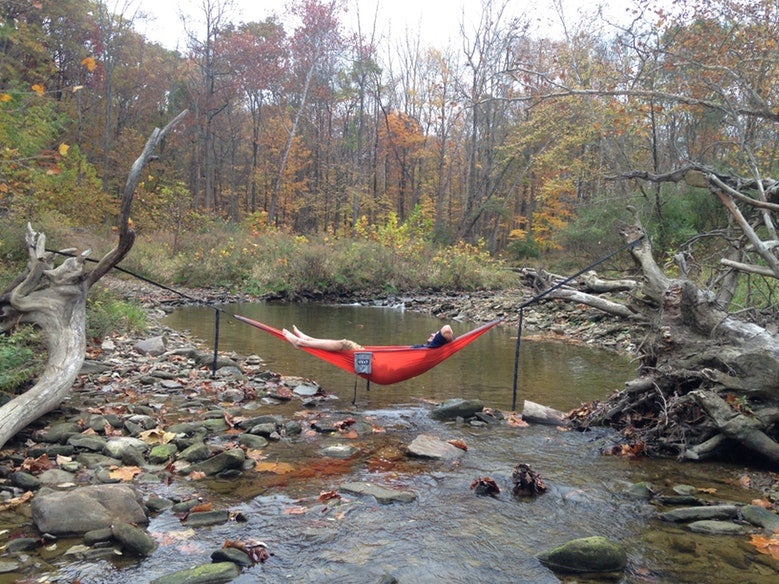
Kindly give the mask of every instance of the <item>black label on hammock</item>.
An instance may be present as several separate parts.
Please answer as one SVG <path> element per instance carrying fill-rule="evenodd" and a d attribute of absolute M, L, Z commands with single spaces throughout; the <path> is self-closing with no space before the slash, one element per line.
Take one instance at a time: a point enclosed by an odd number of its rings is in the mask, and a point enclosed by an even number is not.
<path fill-rule="evenodd" d="M 372 374 L 372 352 L 354 352 L 354 370 L 356 374 Z"/>

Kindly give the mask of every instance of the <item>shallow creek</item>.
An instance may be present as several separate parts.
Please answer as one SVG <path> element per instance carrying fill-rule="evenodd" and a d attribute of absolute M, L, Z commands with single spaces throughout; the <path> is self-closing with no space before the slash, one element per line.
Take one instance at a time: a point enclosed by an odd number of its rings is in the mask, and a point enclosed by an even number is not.
<path fill-rule="evenodd" d="M 428 403 L 454 397 L 479 398 L 488 407 L 508 411 L 511 406 L 516 332 L 498 327 L 432 371 L 407 382 L 389 387 L 357 385 L 357 405 L 352 405 L 354 378 L 264 333 L 222 316 L 219 350 L 261 355 L 269 370 L 312 378 L 337 397 L 316 408 L 358 414 L 382 430 L 355 440 L 309 432 L 269 444 L 265 459 L 288 465 L 289 472 L 252 472 L 232 481 L 174 481 L 170 484 L 140 484 L 143 493 L 186 497 L 197 494 L 219 507 L 241 514 L 247 520 L 191 530 L 168 510 L 152 518 L 149 531 L 161 545 L 149 558 L 116 563 L 55 560 L 61 582 L 141 583 L 209 560 L 210 554 L 227 540 L 262 540 L 273 555 L 267 562 L 245 570 L 235 582 L 305 582 L 372 583 L 389 574 L 401 582 L 513 582 L 546 583 L 582 581 L 553 574 L 535 559 L 538 553 L 577 537 L 601 535 L 616 539 L 628 549 L 629 566 L 619 583 L 777 582 L 776 562 L 755 552 L 745 536 L 718 537 L 699 534 L 656 520 L 657 507 L 627 496 L 628 485 L 648 480 L 656 490 L 670 493 L 672 486 L 682 483 L 711 490 L 705 497 L 713 501 L 749 502 L 760 494 L 738 485 L 745 468 L 715 464 L 682 464 L 677 462 L 604 456 L 614 437 L 607 431 L 571 432 L 548 426 L 513 427 L 506 424 L 479 427 L 431 420 Z M 614 354 L 558 343 L 523 341 L 519 369 L 519 409 L 524 398 L 563 410 L 605 396 L 632 376 L 634 366 Z M 295 324 L 313 336 L 348 337 L 369 344 L 403 344 L 417 342 L 442 324 L 437 320 L 397 310 L 297 305 L 236 305 L 227 308 L 279 328 Z M 469 449 L 457 463 L 408 459 L 386 460 L 377 454 L 401 448 L 422 433 L 464 441 Z M 354 480 L 415 492 L 415 502 L 381 505 L 372 498 L 342 493 L 340 499 L 319 501 L 318 496 Z M 213 310 L 191 307 L 175 311 L 164 324 L 213 342 Z M 510 495 L 512 468 L 523 461 L 542 475 L 549 491 L 535 499 L 515 499 Z M 472 480 L 483 477 L 493 478 L 502 490 L 496 497 L 479 497 L 469 488 Z M 345 443 L 357 448 L 359 453 L 347 460 L 322 459 L 323 447 Z M 303 408 L 295 401 L 258 411 L 292 417 Z M 456 335 L 470 328 L 466 323 L 453 323 Z"/>

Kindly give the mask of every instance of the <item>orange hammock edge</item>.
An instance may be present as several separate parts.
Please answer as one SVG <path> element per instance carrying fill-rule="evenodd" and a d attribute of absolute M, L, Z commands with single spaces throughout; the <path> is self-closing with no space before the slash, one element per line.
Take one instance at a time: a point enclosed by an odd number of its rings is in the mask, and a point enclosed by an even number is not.
<path fill-rule="evenodd" d="M 300 349 L 350 373 L 355 374 L 379 385 L 390 385 L 410 379 L 424 373 L 456 353 L 501 322 L 504 318 L 499 318 L 481 325 L 457 337 L 448 343 L 436 348 L 414 348 L 408 345 L 396 346 L 365 346 L 363 350 L 328 351 L 320 349 L 304 347 Z M 241 315 L 231 314 L 234 318 L 266 332 L 288 343 L 281 330 Z M 370 373 L 355 373 L 355 353 L 370 354 Z"/>

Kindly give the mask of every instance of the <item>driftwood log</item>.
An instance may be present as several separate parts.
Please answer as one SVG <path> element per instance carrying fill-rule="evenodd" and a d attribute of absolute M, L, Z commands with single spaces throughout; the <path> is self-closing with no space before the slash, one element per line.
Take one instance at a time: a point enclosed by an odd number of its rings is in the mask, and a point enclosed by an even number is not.
<path fill-rule="evenodd" d="M 118 229 L 118 241 L 115 247 L 101 259 L 90 272 L 84 269 L 89 250 L 68 258 L 57 265 L 60 254 L 47 251 L 45 234 L 35 232 L 28 223 L 26 239 L 28 259 L 25 271 L 0 295 L 0 331 L 5 332 L 22 323 L 31 323 L 40 329 L 45 338 L 47 353 L 47 362 L 44 370 L 33 387 L 0 407 L 0 447 L 25 427 L 58 406 L 69 391 L 84 361 L 86 345 L 86 300 L 89 289 L 128 254 L 135 241 L 135 234 L 130 225 L 130 212 L 133 196 L 141 175 L 141 171 L 151 158 L 156 147 L 168 132 L 183 119 L 186 112 L 182 112 L 163 129 L 155 129 L 147 141 L 142 153 L 132 165 L 123 193 Z M 60 252 L 70 254 L 73 250 L 67 249 Z"/>
<path fill-rule="evenodd" d="M 639 376 L 602 403 L 587 404 L 585 416 L 580 409 L 570 417 L 580 429 L 595 425 L 608 425 L 622 430 L 630 439 L 643 442 L 648 453 L 698 460 L 738 451 L 742 460 L 751 455 L 757 462 L 779 465 L 779 339 L 775 333 L 753 323 L 742 321 L 724 311 L 715 296 L 684 277 L 670 279 L 656 263 L 648 236 L 630 250 L 643 275 L 641 284 L 631 291 L 631 310 L 648 322 L 646 337 L 643 341 Z M 621 232 L 626 241 L 633 241 L 645 233 L 636 217 L 634 223 Z"/>

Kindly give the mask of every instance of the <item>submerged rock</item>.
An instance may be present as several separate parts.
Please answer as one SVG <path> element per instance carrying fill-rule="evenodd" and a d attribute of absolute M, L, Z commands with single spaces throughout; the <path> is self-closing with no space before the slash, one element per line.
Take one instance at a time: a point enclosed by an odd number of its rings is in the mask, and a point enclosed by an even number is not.
<path fill-rule="evenodd" d="M 463 450 L 449 443 L 430 435 L 423 434 L 416 437 L 409 445 L 407 449 L 408 455 L 421 458 L 442 459 L 455 459 L 460 457 L 464 454 Z"/>
<path fill-rule="evenodd" d="M 405 491 L 386 488 L 371 483 L 359 482 L 350 482 L 341 485 L 340 490 L 357 494 L 373 496 L 379 503 L 386 504 L 397 502 L 407 503 L 416 500 L 416 494 L 410 491 Z"/>
<path fill-rule="evenodd" d="M 467 419 L 473 417 L 476 413 L 483 410 L 483 403 L 479 400 L 470 400 L 459 398 L 446 400 L 435 406 L 429 415 L 436 420 L 453 420 L 459 418 Z"/>
<path fill-rule="evenodd" d="M 69 491 L 51 491 L 37 495 L 31 505 L 33 522 L 40 532 L 56 535 L 81 534 L 98 529 L 109 527 L 116 522 L 121 522 L 144 525 L 148 522 L 145 511 L 136 492 L 130 486 L 117 484 L 88 486 Z"/>
<path fill-rule="evenodd" d="M 538 555 L 539 561 L 554 571 L 573 573 L 605 573 L 623 571 L 627 564 L 627 556 L 625 550 L 617 543 L 601 536 L 590 537 L 572 540 L 558 547 Z"/>
<path fill-rule="evenodd" d="M 151 584 L 214 584 L 223 582 L 227 582 L 239 576 L 240 571 L 237 565 L 230 561 L 202 565 L 172 573 L 153 580 Z"/>

